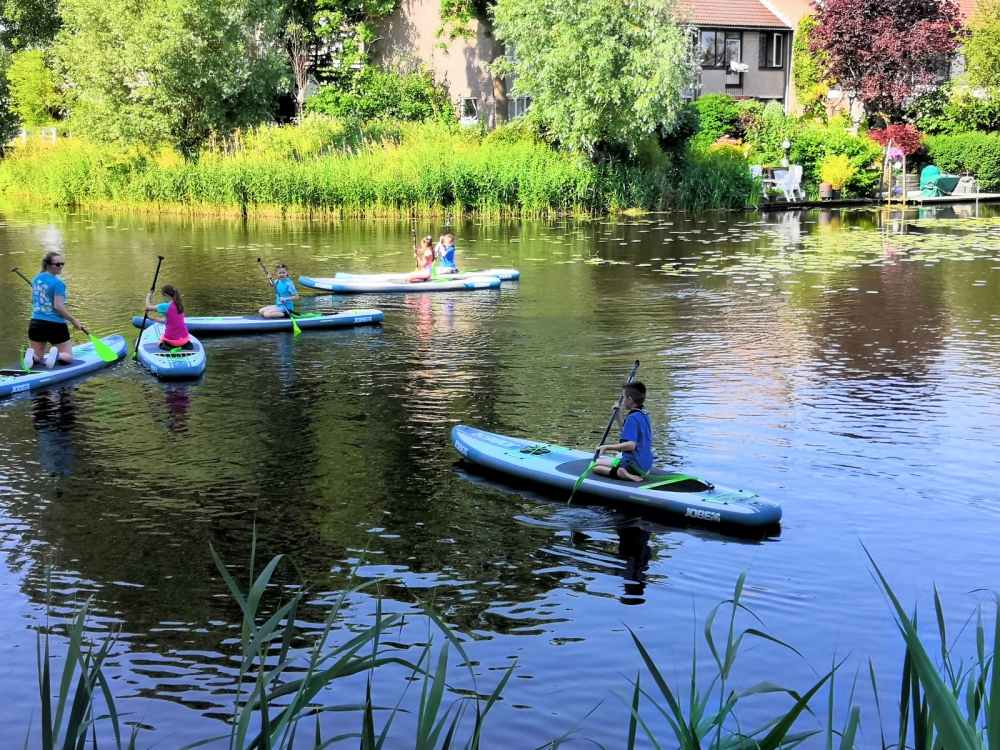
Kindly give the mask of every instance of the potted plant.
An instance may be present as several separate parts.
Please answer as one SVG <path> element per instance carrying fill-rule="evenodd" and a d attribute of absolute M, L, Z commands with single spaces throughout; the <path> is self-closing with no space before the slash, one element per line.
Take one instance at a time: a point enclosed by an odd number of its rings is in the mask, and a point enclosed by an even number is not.
<path fill-rule="evenodd" d="M 828 182 L 822 182 L 819 186 L 819 195 L 820 199 L 827 200 L 833 198 L 833 189 L 832 185 Z"/>
<path fill-rule="evenodd" d="M 822 182 L 830 184 L 833 199 L 839 199 L 843 188 L 857 171 L 846 155 L 840 154 L 836 155 L 830 155 L 825 158 L 820 167 L 820 177 Z"/>

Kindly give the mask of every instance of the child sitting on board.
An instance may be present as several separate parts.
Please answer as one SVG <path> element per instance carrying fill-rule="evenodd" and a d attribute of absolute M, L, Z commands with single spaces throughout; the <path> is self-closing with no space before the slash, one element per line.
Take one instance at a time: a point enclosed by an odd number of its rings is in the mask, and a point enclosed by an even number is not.
<path fill-rule="evenodd" d="M 407 281 L 414 282 L 428 281 L 431 277 L 435 260 L 435 255 L 432 243 L 433 239 L 430 235 L 422 239 L 419 247 L 414 246 L 414 251 L 415 259 L 418 269 L 405 277 Z"/>
<path fill-rule="evenodd" d="M 265 318 L 289 318 L 294 311 L 294 303 L 300 299 L 296 289 L 288 274 L 289 270 L 287 265 L 279 262 L 275 267 L 275 273 L 278 279 L 274 283 L 276 294 L 275 303 L 261 308 L 258 313 Z M 268 280 L 273 280 L 269 273 Z"/>
<path fill-rule="evenodd" d="M 168 351 L 177 348 L 188 350 L 193 349 L 184 316 L 184 306 L 181 294 L 175 286 L 167 284 L 161 288 L 161 296 L 164 301 L 159 304 L 153 305 L 153 291 L 149 292 L 146 299 L 146 311 L 151 312 L 157 312 L 164 315 L 164 320 L 149 316 L 152 321 L 165 324 L 164 334 L 160 338 L 160 348 Z"/>
<path fill-rule="evenodd" d="M 453 235 L 449 233 L 442 236 L 440 244 L 436 248 L 435 253 L 440 262 L 437 271 L 441 275 L 458 273 L 459 269 L 457 267 L 455 259 L 456 251 Z"/>
<path fill-rule="evenodd" d="M 619 444 L 603 445 L 598 448 L 603 457 L 597 459 L 594 473 L 616 479 L 634 482 L 641 482 L 652 468 L 654 460 L 651 445 L 651 423 L 648 415 L 643 408 L 646 395 L 646 388 L 643 382 L 637 381 L 623 385 L 622 403 L 614 406 L 616 420 L 621 427 L 621 435 Z M 605 458 L 602 454 L 608 451 L 617 451 L 621 453 L 620 458 Z"/>

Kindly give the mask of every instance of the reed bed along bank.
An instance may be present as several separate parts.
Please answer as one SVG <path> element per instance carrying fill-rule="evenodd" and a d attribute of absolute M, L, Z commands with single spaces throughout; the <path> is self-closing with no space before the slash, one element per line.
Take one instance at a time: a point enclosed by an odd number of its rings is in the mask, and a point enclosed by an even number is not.
<path fill-rule="evenodd" d="M 8 196 L 56 205 L 130 210 L 255 215 L 333 215 L 345 217 L 390 217 L 435 215 L 443 212 L 492 216 L 538 216 L 553 213 L 605 214 L 634 209 L 659 209 L 668 205 L 668 178 L 663 174 L 621 164 L 594 165 L 529 138 L 451 130 L 427 124 L 397 127 L 393 132 L 368 133 L 356 128 L 350 139 L 337 132 L 321 134 L 304 147 L 259 131 L 205 147 L 196 158 L 184 159 L 170 151 L 96 144 L 68 137 L 51 146 L 33 141 L 12 150 L 0 163 L 0 191 Z M 291 134 L 301 127 L 271 128 Z"/>

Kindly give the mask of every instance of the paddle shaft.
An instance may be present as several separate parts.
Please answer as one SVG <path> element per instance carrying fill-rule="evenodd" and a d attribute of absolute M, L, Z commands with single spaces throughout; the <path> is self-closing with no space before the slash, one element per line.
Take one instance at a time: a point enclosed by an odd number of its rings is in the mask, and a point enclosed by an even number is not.
<path fill-rule="evenodd" d="M 596 461 L 600 455 L 599 447 L 603 445 L 609 434 L 624 399 L 624 392 L 618 400 L 618 407 L 613 410 L 611 418 L 603 434 L 598 447 L 594 454 L 592 461 Z M 641 362 L 637 359 L 631 372 L 626 382 L 626 385 L 633 381 Z"/>
<path fill-rule="evenodd" d="M 139 330 L 140 332 L 136 339 L 135 345 L 133 353 L 133 357 L 137 357 L 138 349 L 142 335 L 142 333 L 145 329 L 145 325 L 148 319 L 148 308 L 144 312 L 142 324 Z M 155 291 L 159 273 L 164 257 L 162 256 L 158 256 L 158 261 L 150 291 L 150 295 Z"/>
<path fill-rule="evenodd" d="M 261 257 L 256 260 L 261 267 L 265 274 L 265 276 L 269 283 L 272 287 L 276 295 L 276 299 L 283 309 L 288 313 L 290 318 L 295 316 L 293 312 L 288 309 L 287 305 L 281 300 L 275 284 L 268 274 L 266 268 L 262 262 Z"/>

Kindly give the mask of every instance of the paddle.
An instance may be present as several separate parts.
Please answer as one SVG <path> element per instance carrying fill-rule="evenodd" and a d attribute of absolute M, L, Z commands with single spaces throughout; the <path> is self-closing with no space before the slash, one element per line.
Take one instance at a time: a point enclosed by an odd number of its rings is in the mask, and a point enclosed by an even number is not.
<path fill-rule="evenodd" d="M 618 401 L 618 407 L 613 410 L 611 418 L 606 428 L 590 463 L 584 473 L 579 477 L 574 486 L 567 504 L 571 503 L 573 496 L 588 474 L 593 470 L 600 455 L 599 447 L 603 445 L 609 434 L 624 398 L 624 392 Z M 637 359 L 631 372 L 625 384 L 631 383 L 634 379 L 640 364 L 639 360 Z"/>
<path fill-rule="evenodd" d="M 118 355 L 108 346 L 94 335 L 89 333 L 86 329 L 81 326 L 81 331 L 89 337 L 94 347 L 95 351 L 102 360 L 106 362 L 114 362 L 119 359 Z M 24 280 L 29 286 L 33 286 L 31 281 L 24 276 L 17 268 L 11 270 Z"/>
<path fill-rule="evenodd" d="M 285 303 L 280 300 L 280 295 L 278 292 L 275 284 L 268 274 L 267 270 L 259 257 L 257 261 L 261 267 L 265 274 L 265 276 L 275 292 L 277 301 L 289 316 L 292 323 L 293 331 L 293 336 L 297 336 L 301 334 L 301 330 L 296 322 L 294 313 L 289 309 Z"/>
<path fill-rule="evenodd" d="M 148 310 L 145 309 L 139 335 L 137 336 L 133 353 L 132 358 L 137 360 L 137 355 L 142 333 L 145 329 L 145 326 L 148 319 Z M 150 291 L 151 295 L 155 290 L 159 272 L 164 256 L 158 256 L 158 262 L 151 287 Z"/>
<path fill-rule="evenodd" d="M 417 233 L 415 227 L 411 227 L 411 230 L 413 239 L 413 243 L 415 262 L 415 268 L 419 269 L 419 263 L 416 256 L 417 244 Z"/>

